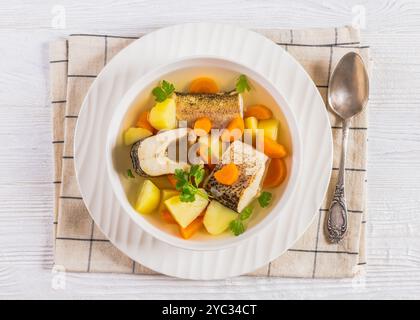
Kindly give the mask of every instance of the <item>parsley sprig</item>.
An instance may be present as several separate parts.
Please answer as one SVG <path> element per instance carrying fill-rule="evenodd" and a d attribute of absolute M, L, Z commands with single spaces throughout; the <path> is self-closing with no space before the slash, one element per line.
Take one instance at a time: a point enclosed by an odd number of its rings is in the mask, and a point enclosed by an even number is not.
<path fill-rule="evenodd" d="M 246 230 L 246 225 L 245 227 L 246 220 L 248 220 L 252 214 L 254 207 L 252 206 L 247 206 L 239 213 L 236 219 L 230 222 L 229 227 L 232 233 L 236 236 L 240 235 L 241 234 Z M 272 199 L 272 194 L 269 192 L 264 191 L 261 194 L 257 199 L 260 206 L 263 208 L 267 207 L 270 203 Z"/>
<path fill-rule="evenodd" d="M 236 83 L 236 92 L 239 93 L 243 93 L 246 91 L 250 91 L 251 89 L 250 84 L 249 86 L 248 80 L 246 76 L 247 75 L 241 74 L 238 79 Z"/>
<path fill-rule="evenodd" d="M 163 80 L 158 87 L 156 87 L 152 90 L 152 94 L 155 96 L 155 100 L 158 102 L 162 102 L 164 101 L 172 95 L 175 90 L 175 89 L 174 85 L 170 83 L 165 80 Z"/>
<path fill-rule="evenodd" d="M 180 200 L 183 202 L 191 202 L 195 201 L 195 196 L 196 194 L 207 199 L 209 196 L 198 187 L 204 178 L 205 171 L 202 165 L 192 165 L 189 171 L 187 171 L 180 169 L 175 169 L 175 177 L 177 181 L 176 185 L 176 189 L 181 192 L 180 195 Z"/>
<path fill-rule="evenodd" d="M 238 215 L 236 219 L 230 222 L 229 228 L 234 235 L 237 236 L 243 233 L 246 229 L 244 223 L 245 220 L 249 219 L 252 213 L 254 208 L 251 206 L 246 206 Z"/>
<path fill-rule="evenodd" d="M 272 199 L 272 194 L 269 192 L 263 191 L 259 197 L 258 196 L 258 201 L 261 207 L 263 208 L 267 207 L 270 203 Z"/>

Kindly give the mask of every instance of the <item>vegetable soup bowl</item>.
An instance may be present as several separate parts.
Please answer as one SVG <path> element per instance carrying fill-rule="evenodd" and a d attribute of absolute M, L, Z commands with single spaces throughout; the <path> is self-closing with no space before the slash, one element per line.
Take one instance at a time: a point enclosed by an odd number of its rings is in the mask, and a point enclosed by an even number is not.
<path fill-rule="evenodd" d="M 137 225 L 156 238 L 170 245 L 189 250 L 218 250 L 233 246 L 244 240 L 256 236 L 281 215 L 290 215 L 295 213 L 285 211 L 284 209 L 295 189 L 299 175 L 301 164 L 301 142 L 297 125 L 291 108 L 279 90 L 273 85 L 271 81 L 248 66 L 214 56 L 192 56 L 177 60 L 152 70 L 136 81 L 126 93 L 115 110 L 108 131 L 105 159 L 107 166 L 107 170 L 113 191 L 124 210 Z M 174 84 L 177 91 L 187 91 L 190 81 L 198 77 L 207 76 L 213 78 L 219 85 L 220 91 L 229 91 L 233 89 L 236 80 L 240 74 L 245 74 L 249 80 L 252 90 L 248 93 L 244 93 L 244 105 L 263 104 L 269 107 L 280 124 L 279 142 L 286 147 L 290 155 L 286 158 L 287 178 L 281 186 L 269 190 L 273 195 L 270 205 L 266 208 L 260 208 L 256 206 L 247 226 L 247 230 L 239 236 L 235 236 L 228 231 L 216 236 L 201 232 L 186 240 L 180 237 L 177 226 L 163 222 L 157 214 L 141 214 L 134 209 L 134 202 L 140 186 L 144 178 L 138 176 L 134 179 L 127 177 L 127 170 L 132 168 L 130 157 L 130 147 L 123 144 L 123 134 L 129 127 L 134 125 L 139 113 L 148 109 L 154 104 L 154 99 L 151 93 L 153 89 L 160 81 L 164 79 Z M 159 188 L 171 188 L 166 177 L 153 178 Z"/>

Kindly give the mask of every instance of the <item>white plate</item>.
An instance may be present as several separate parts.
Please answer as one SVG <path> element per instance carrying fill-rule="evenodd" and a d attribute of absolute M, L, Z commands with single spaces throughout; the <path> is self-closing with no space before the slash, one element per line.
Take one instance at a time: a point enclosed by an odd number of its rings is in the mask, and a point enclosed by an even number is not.
<path fill-rule="evenodd" d="M 134 42 L 122 51 L 104 68 L 91 87 L 85 99 L 80 112 L 75 135 L 75 158 L 76 174 L 84 201 L 96 224 L 115 246 L 134 260 L 155 271 L 177 277 L 193 279 L 214 279 L 230 277 L 250 272 L 270 262 L 287 250 L 305 231 L 318 211 L 328 185 L 332 164 L 332 139 L 330 125 L 323 101 L 316 87 L 306 72 L 288 53 L 268 39 L 254 32 L 226 25 L 201 23 L 179 25 L 158 30 L 149 34 Z M 149 71 L 177 59 L 199 55 L 209 55 L 235 61 L 252 69 L 273 83 L 288 102 L 295 116 L 299 128 L 302 146 L 302 160 L 301 173 L 295 190 L 287 204 L 272 223 L 254 237 L 222 250 L 195 251 L 175 247 L 153 237 L 138 226 L 123 209 L 113 192 L 107 173 L 105 157 L 107 130 L 116 107 L 132 84 Z"/>

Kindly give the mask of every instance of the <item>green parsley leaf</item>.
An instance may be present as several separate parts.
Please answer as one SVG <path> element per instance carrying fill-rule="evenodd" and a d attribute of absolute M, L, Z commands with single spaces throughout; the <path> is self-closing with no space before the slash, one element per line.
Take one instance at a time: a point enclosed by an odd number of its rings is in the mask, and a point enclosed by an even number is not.
<path fill-rule="evenodd" d="M 203 167 L 199 165 L 192 165 L 190 171 L 190 176 L 194 178 L 194 183 L 197 188 L 203 179 L 205 172 Z"/>
<path fill-rule="evenodd" d="M 152 91 L 152 93 L 155 97 L 155 100 L 158 102 L 164 102 L 162 101 L 166 100 L 166 95 L 164 91 L 159 87 L 155 87 Z"/>
<path fill-rule="evenodd" d="M 195 194 L 193 190 L 187 187 L 186 187 L 184 188 L 183 188 L 181 193 L 180 196 L 180 200 L 183 202 L 191 202 L 195 201 Z"/>
<path fill-rule="evenodd" d="M 175 177 L 177 181 L 176 185 L 176 189 L 180 191 L 183 187 L 184 185 L 188 183 L 188 173 L 181 169 L 176 169 L 175 172 Z"/>
<path fill-rule="evenodd" d="M 205 174 L 204 169 L 201 165 L 192 165 L 189 171 L 185 171 L 181 169 L 175 169 L 176 189 L 181 191 L 180 198 L 181 202 L 191 202 L 195 201 L 195 194 L 199 195 L 207 199 L 208 195 L 197 187 L 203 179 Z"/>
<path fill-rule="evenodd" d="M 189 175 L 193 177 L 194 175 L 195 177 L 196 172 L 200 169 L 200 165 L 194 164 L 192 165 L 191 165 L 189 173 Z"/>
<path fill-rule="evenodd" d="M 252 206 L 248 206 L 244 208 L 239 215 L 239 219 L 242 220 L 247 220 L 251 215 L 253 211 L 253 207 Z"/>
<path fill-rule="evenodd" d="M 253 211 L 253 207 L 251 206 L 246 206 L 238 215 L 236 219 L 230 222 L 229 227 L 232 233 L 236 236 L 237 236 L 243 233 L 246 229 L 244 222 L 246 220 L 250 217 Z"/>
<path fill-rule="evenodd" d="M 229 225 L 229 227 L 232 233 L 236 236 L 237 236 L 244 232 L 246 229 L 244 222 L 249 219 L 252 214 L 254 207 L 250 205 L 246 207 L 238 214 L 238 215 L 236 219 L 232 221 Z M 265 192 L 264 190 L 258 198 L 258 201 L 261 207 L 267 207 L 272 199 L 272 194 L 269 192 Z"/>
<path fill-rule="evenodd" d="M 267 207 L 270 203 L 272 199 L 272 194 L 269 192 L 264 192 L 266 191 L 262 192 L 260 196 L 258 197 L 258 201 L 261 207 L 263 208 Z"/>
<path fill-rule="evenodd" d="M 172 95 L 175 90 L 175 89 L 174 85 L 164 80 L 163 80 L 159 86 L 154 88 L 151 93 L 155 96 L 155 100 L 158 102 L 162 102 L 164 101 Z"/>
<path fill-rule="evenodd" d="M 175 91 L 175 89 L 174 85 L 170 83 L 165 80 L 163 80 L 161 86 L 161 87 L 165 93 L 166 93 L 168 97 Z"/>
<path fill-rule="evenodd" d="M 127 169 L 127 176 L 130 178 L 135 179 L 135 177 L 132 172 L 131 169 Z"/>
<path fill-rule="evenodd" d="M 249 85 L 247 77 L 243 74 L 241 74 L 238 79 L 236 85 L 236 92 L 238 93 L 242 93 L 246 91 L 250 91 L 251 89 L 250 85 Z"/>
<path fill-rule="evenodd" d="M 239 236 L 241 234 L 245 231 L 245 228 L 243 222 L 240 220 L 237 219 L 230 222 L 229 227 L 231 231 L 235 236 Z"/>

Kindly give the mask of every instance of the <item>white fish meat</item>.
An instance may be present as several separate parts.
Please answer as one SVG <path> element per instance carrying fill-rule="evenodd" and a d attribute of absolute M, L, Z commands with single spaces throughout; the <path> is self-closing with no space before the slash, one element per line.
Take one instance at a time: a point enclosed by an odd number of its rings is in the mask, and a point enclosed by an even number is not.
<path fill-rule="evenodd" d="M 240 212 L 253 200 L 258 193 L 260 189 L 261 182 L 265 172 L 266 164 L 268 157 L 264 154 L 255 149 L 250 145 L 237 140 L 232 143 L 223 154 L 221 160 L 216 166 L 208 178 L 205 184 L 205 189 L 218 201 L 230 209 Z M 218 182 L 214 177 L 214 172 L 221 169 L 224 165 L 231 162 L 235 163 L 239 170 L 239 178 L 233 185 L 225 185 Z"/>

